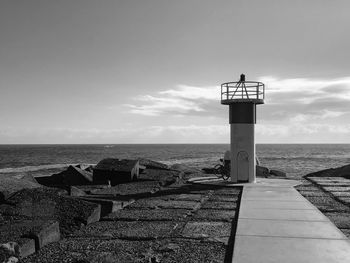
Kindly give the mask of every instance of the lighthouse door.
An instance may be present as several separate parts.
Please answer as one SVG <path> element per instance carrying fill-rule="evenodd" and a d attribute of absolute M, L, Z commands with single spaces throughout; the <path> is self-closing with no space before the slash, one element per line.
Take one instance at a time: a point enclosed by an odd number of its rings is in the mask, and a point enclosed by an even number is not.
<path fill-rule="evenodd" d="M 238 181 L 241 181 L 248 182 L 249 178 L 249 156 L 247 152 L 245 151 L 240 151 L 237 156 L 237 167 Z"/>

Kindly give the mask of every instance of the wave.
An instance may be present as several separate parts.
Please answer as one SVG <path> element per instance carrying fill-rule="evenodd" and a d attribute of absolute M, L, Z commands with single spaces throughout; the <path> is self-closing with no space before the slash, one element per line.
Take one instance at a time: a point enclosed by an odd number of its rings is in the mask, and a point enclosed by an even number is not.
<path fill-rule="evenodd" d="M 323 156 L 305 157 L 269 157 L 259 156 L 259 159 L 268 160 L 272 160 L 270 161 L 277 160 L 290 160 L 288 161 L 296 160 L 294 161 L 302 160 L 304 161 L 313 160 L 317 161 L 322 160 L 342 160 L 342 159 L 346 160 L 350 159 L 348 157 L 340 156 Z"/>
<path fill-rule="evenodd" d="M 56 169 L 64 168 L 69 166 L 70 165 L 77 165 L 75 164 L 49 164 L 47 165 L 29 166 L 18 167 L 14 168 L 4 168 L 0 169 L 0 173 L 12 173 L 27 172 L 31 172 L 43 170 Z"/>

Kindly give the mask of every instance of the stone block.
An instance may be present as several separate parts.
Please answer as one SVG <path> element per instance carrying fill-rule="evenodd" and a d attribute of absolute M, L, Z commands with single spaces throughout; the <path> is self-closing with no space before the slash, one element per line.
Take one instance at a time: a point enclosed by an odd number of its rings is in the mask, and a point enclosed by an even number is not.
<path fill-rule="evenodd" d="M 327 193 L 325 193 L 321 190 L 317 190 L 319 191 L 299 191 L 299 193 L 305 197 L 319 197 L 323 196 L 323 197 L 327 196 Z"/>
<path fill-rule="evenodd" d="M 229 238 L 231 234 L 231 223 L 223 222 L 188 222 L 185 226 L 182 232 L 183 237 L 196 238 L 220 238 L 225 237 Z"/>
<path fill-rule="evenodd" d="M 95 209 L 92 210 L 91 214 L 87 217 L 85 222 L 83 222 L 87 225 L 92 223 L 97 222 L 100 220 L 101 216 L 101 205 L 97 205 Z"/>
<path fill-rule="evenodd" d="M 268 177 L 270 172 L 268 168 L 262 166 L 256 165 L 256 177 Z"/>
<path fill-rule="evenodd" d="M 239 197 L 238 195 L 212 195 L 209 199 L 209 201 L 213 201 L 228 202 L 237 202 Z"/>
<path fill-rule="evenodd" d="M 35 247 L 35 241 L 34 239 L 26 238 L 21 238 L 18 240 L 19 252 L 19 257 L 22 258 L 26 257 L 36 252 Z"/>
<path fill-rule="evenodd" d="M 203 196 L 204 195 L 198 194 L 177 194 L 173 195 L 171 194 L 169 195 L 162 195 L 156 198 L 158 198 L 164 200 L 170 200 L 187 201 L 198 201 L 198 202 L 202 200 Z"/>
<path fill-rule="evenodd" d="M 93 178 L 92 173 L 89 172 L 74 166 L 70 165 L 67 169 L 67 170 L 60 173 L 63 179 L 63 184 L 68 185 L 82 185 L 91 184 L 93 180 Z"/>
<path fill-rule="evenodd" d="M 346 197 L 350 198 L 350 192 L 342 191 L 338 192 L 330 192 L 333 196 L 338 197 Z"/>
<path fill-rule="evenodd" d="M 204 209 L 226 209 L 235 210 L 237 207 L 237 203 L 233 202 L 226 202 L 212 201 L 208 201 L 204 203 L 201 208 Z"/>
<path fill-rule="evenodd" d="M 326 191 L 333 192 L 338 192 L 343 191 L 348 192 L 350 191 L 350 187 L 334 186 L 323 186 L 325 187 L 321 187 Z"/>
<path fill-rule="evenodd" d="M 350 213 L 325 213 L 325 214 L 338 228 L 345 229 L 350 229 Z"/>
<path fill-rule="evenodd" d="M 122 182 L 136 180 L 139 175 L 139 160 L 122 160 L 110 158 L 107 158 L 102 160 L 94 167 L 93 172 L 93 178 L 94 182 L 106 181 L 110 181 L 112 185 L 115 185 Z"/>
<path fill-rule="evenodd" d="M 120 238 L 122 239 L 139 240 L 173 237 L 179 234 L 178 232 L 181 227 L 183 223 L 179 222 L 159 221 L 133 221 L 129 222 L 121 221 L 100 221 L 100 222 L 93 224 L 81 229 L 79 232 L 75 232 L 77 236 L 88 237 Z"/>
<path fill-rule="evenodd" d="M 239 195 L 241 191 L 241 188 L 237 187 L 238 188 L 226 188 L 214 189 L 214 194 L 221 195 Z"/>
<path fill-rule="evenodd" d="M 134 203 L 129 206 L 129 207 L 136 208 L 151 208 L 156 209 L 160 208 L 179 209 L 187 209 L 194 210 L 199 208 L 200 206 L 200 202 L 190 201 L 168 200 L 170 201 L 155 199 L 144 199 L 142 200 L 138 200 Z"/>
<path fill-rule="evenodd" d="M 44 223 L 39 231 L 36 231 L 31 234 L 35 237 L 36 244 L 36 248 L 37 250 L 41 248 L 50 243 L 56 242 L 60 240 L 60 234 L 59 223 L 56 221 L 49 221 L 45 223 Z"/>
<path fill-rule="evenodd" d="M 204 221 L 226 221 L 231 222 L 234 217 L 235 217 L 236 213 L 234 210 L 213 209 L 201 209 L 197 211 L 196 211 L 194 215 L 192 216 L 192 220 L 199 221 L 199 220 Z"/>
<path fill-rule="evenodd" d="M 276 176 L 279 177 L 286 177 L 286 173 L 282 171 L 276 170 L 272 170 L 274 169 L 270 170 L 270 175 Z"/>
<path fill-rule="evenodd" d="M 157 209 L 159 210 L 151 209 L 124 209 L 110 214 L 103 218 L 103 220 L 110 220 L 119 221 L 117 220 L 134 221 L 140 220 L 149 221 L 154 221 L 158 220 L 171 221 L 175 220 L 177 221 L 181 221 L 185 219 L 189 213 L 189 210 L 185 209 Z"/>
<path fill-rule="evenodd" d="M 80 197 L 77 197 L 80 199 L 85 201 L 94 203 L 99 204 L 101 208 L 100 210 L 101 216 L 104 216 L 108 214 L 119 210 L 123 208 L 123 202 L 121 201 L 110 200 L 106 199 L 98 198 Z"/>
<path fill-rule="evenodd" d="M 74 186 L 70 186 L 69 189 L 69 195 L 72 196 L 85 196 L 86 194 L 87 193 L 83 190 L 79 189 L 79 188 Z"/>

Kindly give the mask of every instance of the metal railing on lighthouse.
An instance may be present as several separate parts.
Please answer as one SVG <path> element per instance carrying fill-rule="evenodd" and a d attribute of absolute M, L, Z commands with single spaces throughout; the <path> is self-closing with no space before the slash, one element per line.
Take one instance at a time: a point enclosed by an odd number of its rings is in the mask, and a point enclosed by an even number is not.
<path fill-rule="evenodd" d="M 239 81 L 235 82 L 229 82 L 221 84 L 221 104 L 228 105 L 237 102 L 251 102 L 257 104 L 263 104 L 265 97 L 265 86 L 262 82 L 250 81 L 245 81 L 245 76 L 246 75 L 242 74 Z"/>

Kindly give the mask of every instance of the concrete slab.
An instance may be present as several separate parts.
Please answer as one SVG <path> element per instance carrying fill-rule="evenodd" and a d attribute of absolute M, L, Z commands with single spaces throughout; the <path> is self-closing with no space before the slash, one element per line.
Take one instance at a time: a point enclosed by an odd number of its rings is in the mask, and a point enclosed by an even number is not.
<path fill-rule="evenodd" d="M 285 220 L 271 220 L 249 219 L 238 219 L 238 225 L 236 235 L 257 236 L 282 237 L 305 238 L 315 238 L 342 239 L 347 239 L 340 230 L 335 227 L 334 224 L 329 221 L 307 221 Z"/>
<path fill-rule="evenodd" d="M 290 220 L 313 221 L 323 221 L 328 222 L 329 220 L 323 216 L 321 212 L 314 210 L 297 210 L 295 209 L 291 210 L 283 209 L 285 210 L 277 209 L 259 209 L 261 208 L 249 209 L 245 206 L 241 206 L 239 213 L 241 219 L 247 219 L 280 220 Z"/>
<path fill-rule="evenodd" d="M 281 209 L 281 210 L 285 209 L 289 210 L 293 209 L 300 210 L 307 210 L 314 209 L 312 205 L 310 203 L 306 202 L 283 201 L 263 200 L 246 200 L 242 199 L 241 202 L 241 207 L 246 207 L 250 209 L 262 208 L 277 209 Z"/>
<path fill-rule="evenodd" d="M 276 201 L 274 200 L 285 201 L 293 201 L 295 202 L 300 201 L 304 201 L 303 197 L 296 191 L 287 191 L 289 190 L 283 191 L 276 191 L 268 189 L 269 190 L 259 191 L 254 191 L 250 190 L 246 191 L 243 191 L 243 194 L 244 200 L 261 200 L 259 201 L 265 200 L 270 201 L 268 200 Z"/>
<path fill-rule="evenodd" d="M 349 240 L 317 239 L 290 238 L 270 237 L 246 236 L 236 236 L 236 242 L 233 259 L 233 263 L 255 263 L 259 262 L 270 263 L 277 263 L 281 262 L 286 263 L 345 263 L 349 262 L 350 257 Z"/>

